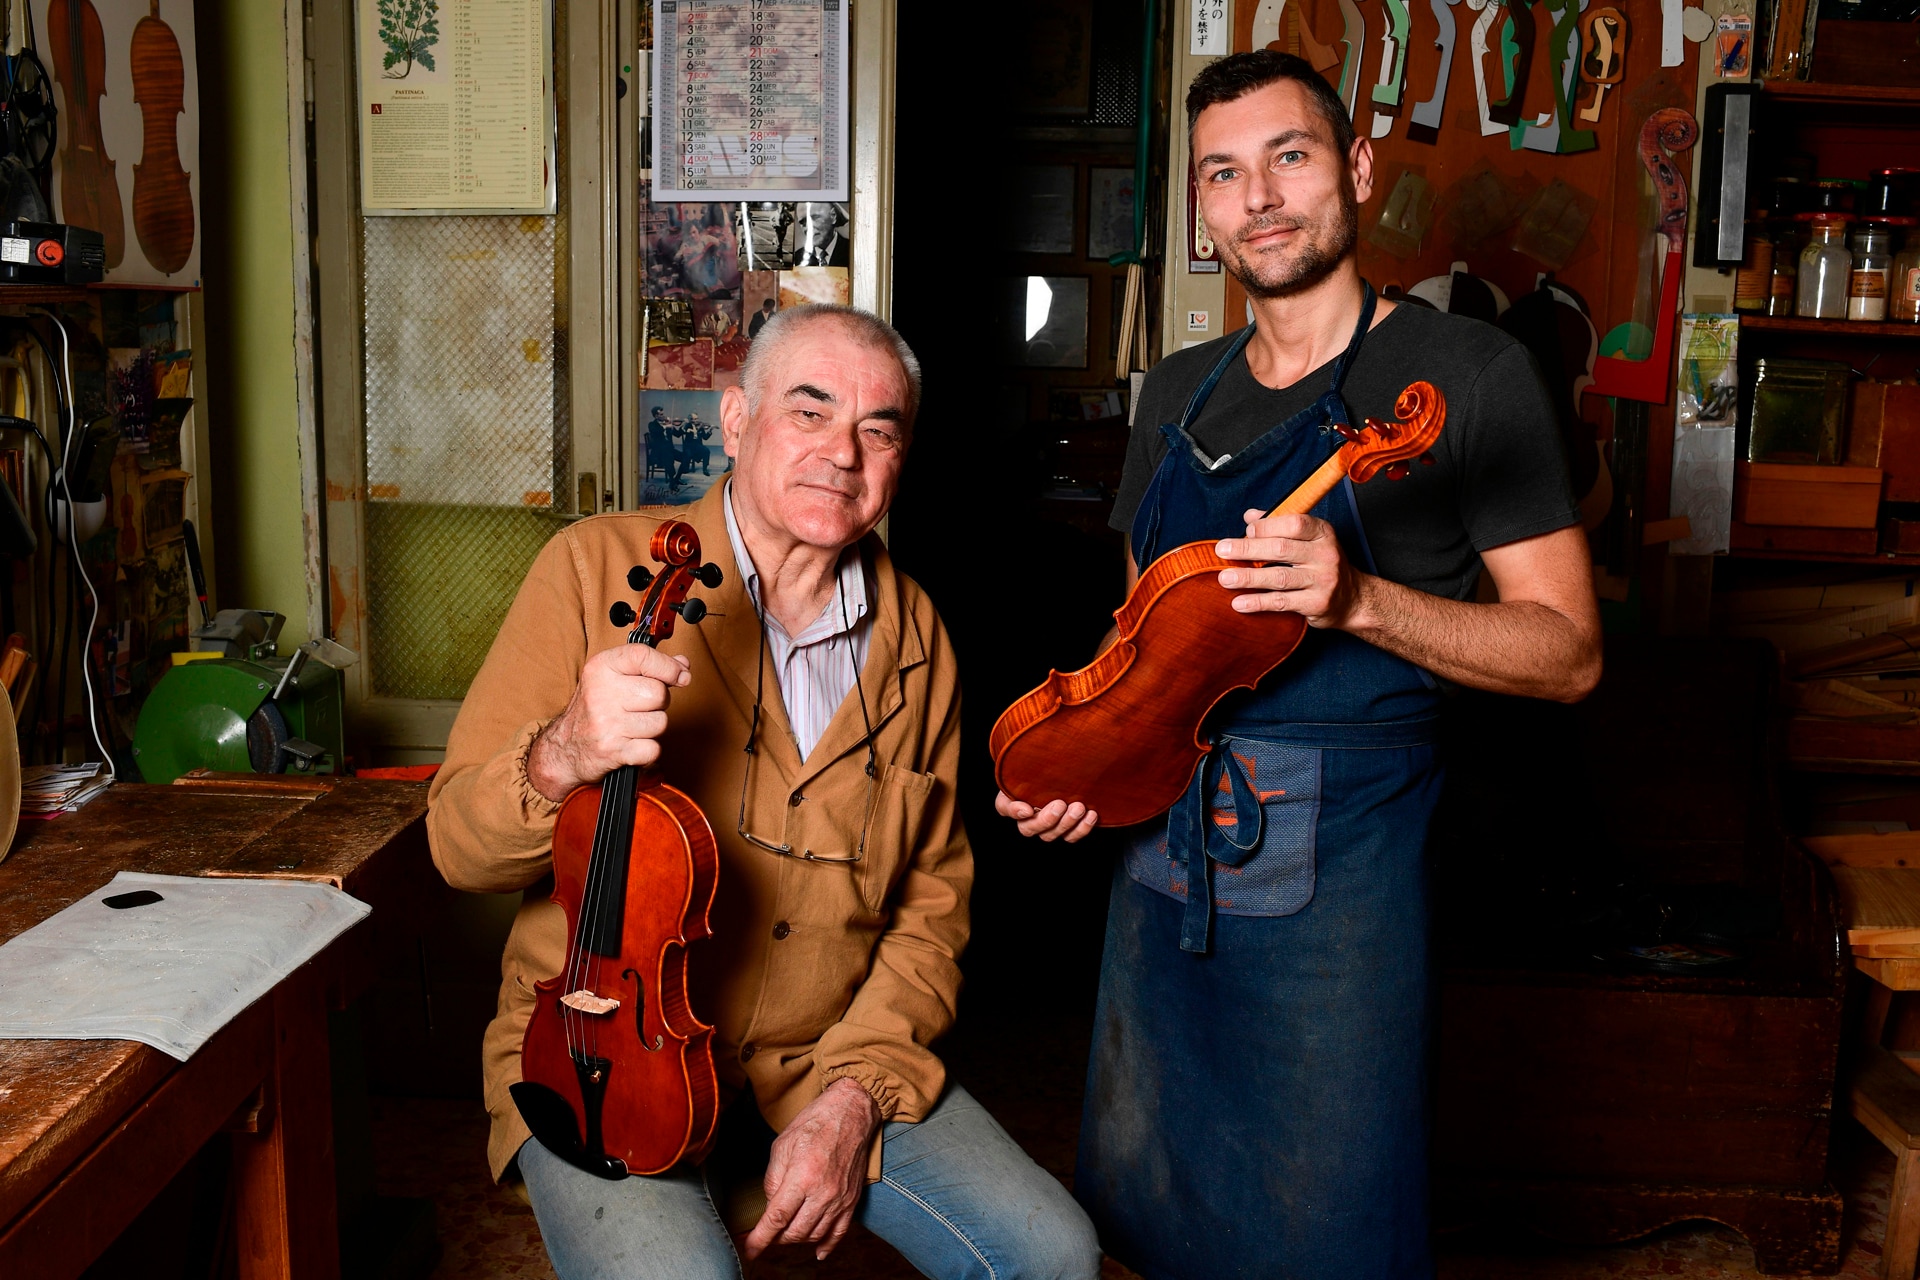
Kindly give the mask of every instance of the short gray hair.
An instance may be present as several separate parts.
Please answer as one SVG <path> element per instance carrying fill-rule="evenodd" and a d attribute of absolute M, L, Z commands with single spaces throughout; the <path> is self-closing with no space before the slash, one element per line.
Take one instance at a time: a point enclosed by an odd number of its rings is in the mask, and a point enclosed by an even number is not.
<path fill-rule="evenodd" d="M 921 365 L 911 348 L 890 324 L 868 311 L 845 305 L 820 303 L 789 306 L 776 312 L 753 339 L 740 372 L 740 382 L 747 399 L 749 412 L 757 412 L 762 396 L 764 382 L 777 355 L 778 348 L 813 324 L 833 320 L 839 322 L 858 342 L 890 353 L 898 362 L 908 384 L 908 403 L 903 407 L 909 430 L 920 406 L 922 387 Z"/>

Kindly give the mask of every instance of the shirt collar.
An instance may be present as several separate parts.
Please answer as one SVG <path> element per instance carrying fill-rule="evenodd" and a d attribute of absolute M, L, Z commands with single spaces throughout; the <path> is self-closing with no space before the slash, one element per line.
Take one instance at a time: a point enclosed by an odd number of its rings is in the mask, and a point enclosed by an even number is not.
<path fill-rule="evenodd" d="M 791 638 L 797 643 L 805 643 L 857 630 L 869 611 L 869 598 L 863 559 L 857 543 L 843 549 L 839 563 L 837 589 L 820 616 L 799 635 Z M 731 500 L 731 482 L 729 478 L 723 491 L 722 507 L 731 550 L 755 608 L 766 625 L 785 635 L 785 630 L 776 618 L 766 612 L 761 600 L 759 575 L 745 546 Z M 845 602 L 844 622 L 840 605 L 842 598 Z"/>

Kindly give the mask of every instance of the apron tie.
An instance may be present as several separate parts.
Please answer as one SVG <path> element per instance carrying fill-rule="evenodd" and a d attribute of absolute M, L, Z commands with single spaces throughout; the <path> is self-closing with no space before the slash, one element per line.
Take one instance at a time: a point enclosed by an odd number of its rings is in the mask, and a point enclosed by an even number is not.
<path fill-rule="evenodd" d="M 1225 738 L 1215 738 L 1186 791 L 1168 815 L 1168 848 L 1170 856 L 1187 867 L 1186 903 L 1179 948 L 1200 955 L 1208 952 L 1214 912 L 1212 863 L 1217 862 L 1236 867 L 1245 864 L 1262 845 L 1264 811 L 1244 769 Z M 1225 776 L 1232 803 L 1233 821 L 1230 826 L 1214 820 L 1212 800 Z"/>

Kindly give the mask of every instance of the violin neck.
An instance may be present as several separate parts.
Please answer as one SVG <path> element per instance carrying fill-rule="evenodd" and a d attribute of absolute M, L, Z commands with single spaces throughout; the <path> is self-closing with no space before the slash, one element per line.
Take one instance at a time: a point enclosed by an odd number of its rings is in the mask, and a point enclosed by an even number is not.
<path fill-rule="evenodd" d="M 1341 448 L 1330 457 L 1291 494 L 1268 514 L 1269 518 L 1286 514 L 1306 514 L 1347 476 L 1348 472 L 1345 450 Z"/>

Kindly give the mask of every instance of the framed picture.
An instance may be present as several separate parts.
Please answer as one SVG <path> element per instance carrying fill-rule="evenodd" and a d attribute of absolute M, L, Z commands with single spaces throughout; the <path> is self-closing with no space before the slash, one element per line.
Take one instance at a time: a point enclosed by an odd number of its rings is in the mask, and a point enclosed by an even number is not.
<path fill-rule="evenodd" d="M 1012 216 L 1007 230 L 1009 238 L 1008 248 L 1013 252 L 1043 254 L 1067 254 L 1073 251 L 1077 172 L 1073 165 L 1020 166 L 1014 173 Z"/>
<path fill-rule="evenodd" d="M 1094 0 L 1028 0 L 1023 28 L 1024 40 L 1017 48 L 1011 83 L 1015 88 L 1012 106 L 1018 112 L 1046 115 L 1085 116 L 1092 112 Z"/>
<path fill-rule="evenodd" d="M 1134 243 L 1134 169 L 1095 167 L 1090 170 L 1087 257 L 1104 262 L 1116 254 L 1132 251 L 1138 248 Z"/>
<path fill-rule="evenodd" d="M 1086 368 L 1088 363 L 1088 319 L 1090 278 L 1085 276 L 1038 276 L 1015 277 L 1006 283 L 1006 355 L 1012 365 L 1043 368 Z"/>

